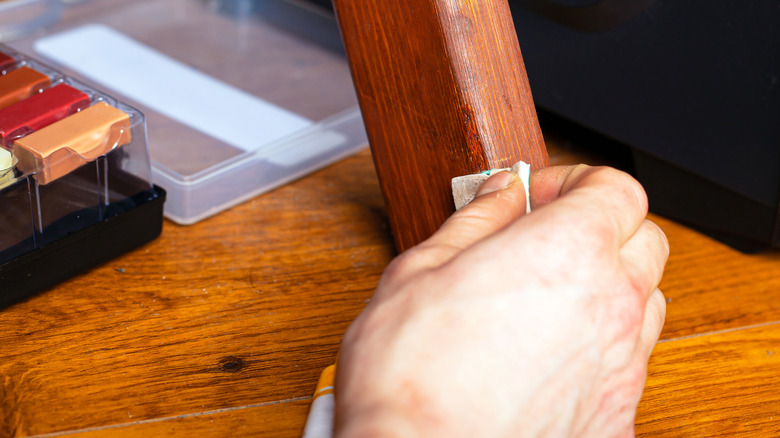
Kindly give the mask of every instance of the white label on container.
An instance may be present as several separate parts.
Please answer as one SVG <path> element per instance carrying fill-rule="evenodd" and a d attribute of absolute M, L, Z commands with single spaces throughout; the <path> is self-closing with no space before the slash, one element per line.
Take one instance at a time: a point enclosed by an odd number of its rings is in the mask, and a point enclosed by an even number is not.
<path fill-rule="evenodd" d="M 312 125 L 311 121 L 218 80 L 136 41 L 105 25 L 90 24 L 39 39 L 34 44 L 35 50 L 93 80 L 191 128 L 243 150 L 251 151 Z"/>

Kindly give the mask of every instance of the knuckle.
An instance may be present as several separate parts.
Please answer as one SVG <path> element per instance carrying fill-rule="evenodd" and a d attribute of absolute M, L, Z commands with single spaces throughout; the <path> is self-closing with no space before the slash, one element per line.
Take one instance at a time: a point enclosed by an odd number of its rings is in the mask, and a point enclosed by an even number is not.
<path fill-rule="evenodd" d="M 615 185 L 621 189 L 622 198 L 632 206 L 646 213 L 648 208 L 648 199 L 643 187 L 637 180 L 627 173 L 613 169 L 612 170 L 615 180 L 619 183 Z"/>
<path fill-rule="evenodd" d="M 639 332 L 644 318 L 643 306 L 641 306 L 633 296 L 626 299 L 630 303 L 623 307 L 622 311 L 617 314 L 615 321 L 618 333 L 628 334 L 632 335 Z"/>
<path fill-rule="evenodd" d="M 383 273 L 381 281 L 385 283 L 400 277 L 403 277 L 405 273 L 409 270 L 409 265 L 407 254 L 411 249 L 402 255 L 397 257 L 391 261 L 385 269 Z"/>
<path fill-rule="evenodd" d="M 638 209 L 647 213 L 648 201 L 646 193 L 642 185 L 633 177 L 629 174 L 620 170 L 611 167 L 603 166 L 591 168 L 591 176 L 606 181 L 613 189 L 613 200 L 629 207 Z"/>
<path fill-rule="evenodd" d="M 626 281 L 627 286 L 626 289 L 630 291 L 633 295 L 645 297 L 651 288 L 656 285 L 650 283 L 654 280 L 650 277 L 654 277 L 649 270 L 637 270 L 636 272 L 626 273 L 627 278 Z"/>
<path fill-rule="evenodd" d="M 392 261 L 385 270 L 384 277 L 391 278 L 405 278 L 410 276 L 422 269 L 429 267 L 432 262 L 429 249 L 424 243 L 407 250 Z"/>
<path fill-rule="evenodd" d="M 569 233 L 561 233 L 560 240 L 560 245 L 574 245 L 577 249 L 577 256 L 579 260 L 587 261 L 601 265 L 605 263 L 609 263 L 617 247 L 615 240 L 614 221 L 609 217 L 598 216 L 600 220 L 595 220 L 579 221 L 568 225 Z"/>
<path fill-rule="evenodd" d="M 627 336 L 632 336 L 638 333 L 643 323 L 644 317 L 646 300 L 643 293 L 636 288 L 632 279 L 628 277 L 616 280 L 614 292 L 611 296 L 612 307 L 610 324 L 615 335 L 619 337 Z"/>

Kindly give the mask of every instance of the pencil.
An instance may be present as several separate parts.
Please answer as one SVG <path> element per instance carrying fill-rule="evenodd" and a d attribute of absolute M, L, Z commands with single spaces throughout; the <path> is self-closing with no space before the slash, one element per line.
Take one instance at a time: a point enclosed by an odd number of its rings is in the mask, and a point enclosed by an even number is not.
<path fill-rule="evenodd" d="M 303 433 L 303 438 L 329 438 L 333 436 L 334 417 L 335 407 L 334 385 L 336 366 L 335 364 L 324 369 L 321 375 L 314 393 L 312 403 Z"/>

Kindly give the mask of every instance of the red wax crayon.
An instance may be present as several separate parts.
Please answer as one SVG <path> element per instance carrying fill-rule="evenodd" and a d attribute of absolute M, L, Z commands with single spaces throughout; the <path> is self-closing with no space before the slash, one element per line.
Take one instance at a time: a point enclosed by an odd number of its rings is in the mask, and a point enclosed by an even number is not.
<path fill-rule="evenodd" d="M 10 147 L 12 142 L 16 139 L 46 126 L 89 106 L 90 100 L 87 94 L 66 84 L 60 84 L 0 110 L 0 142 L 3 146 Z"/>

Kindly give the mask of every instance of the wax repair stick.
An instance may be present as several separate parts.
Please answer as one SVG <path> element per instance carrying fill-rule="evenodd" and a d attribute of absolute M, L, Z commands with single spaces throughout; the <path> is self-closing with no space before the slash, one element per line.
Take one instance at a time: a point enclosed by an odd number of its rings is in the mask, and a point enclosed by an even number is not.
<path fill-rule="evenodd" d="M 335 406 L 334 383 L 335 379 L 336 365 L 331 365 L 323 370 L 314 394 L 312 403 L 303 434 L 303 438 L 330 438 L 333 434 Z"/>
<path fill-rule="evenodd" d="M 29 67 L 23 66 L 4 75 L 0 76 L 0 108 L 4 108 L 27 98 L 50 84 L 50 77 Z"/>
<path fill-rule="evenodd" d="M 10 151 L 0 147 L 0 186 L 13 179 L 14 175 L 13 169 L 16 161 L 13 155 Z"/>
<path fill-rule="evenodd" d="M 87 94 L 67 84 L 63 83 L 43 91 L 28 98 L 0 110 L 0 142 L 3 146 L 10 147 L 13 139 L 23 136 L 49 125 L 89 106 L 90 100 Z"/>
<path fill-rule="evenodd" d="M 19 167 L 26 172 L 35 172 L 35 178 L 42 184 L 46 184 L 107 153 L 114 149 L 131 142 L 131 124 L 128 114 L 103 102 L 99 102 L 79 112 L 14 141 L 14 153 L 19 160 Z"/>

